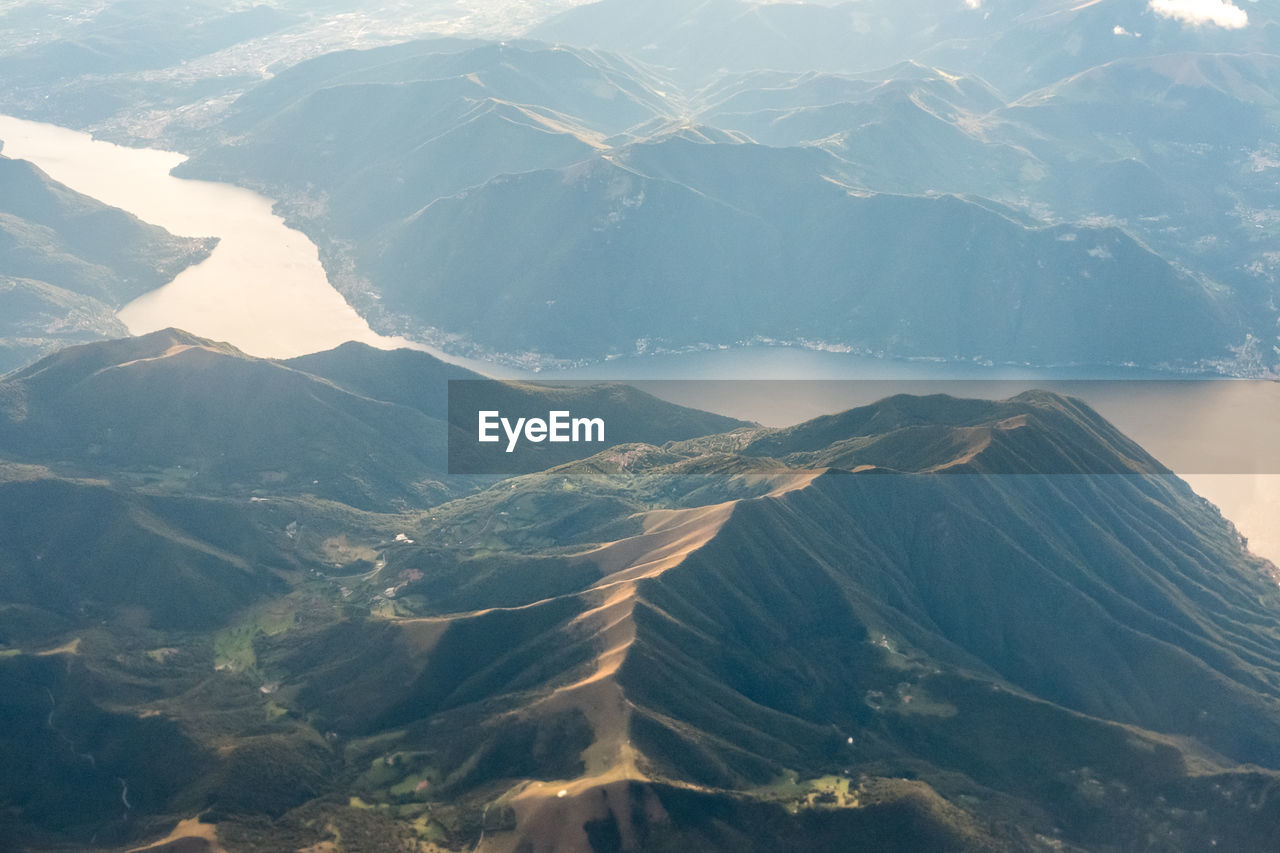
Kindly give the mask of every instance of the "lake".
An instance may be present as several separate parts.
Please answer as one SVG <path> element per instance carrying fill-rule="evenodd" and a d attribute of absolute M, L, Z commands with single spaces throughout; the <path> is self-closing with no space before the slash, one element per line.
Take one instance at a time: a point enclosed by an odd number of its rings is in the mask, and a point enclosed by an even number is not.
<path fill-rule="evenodd" d="M 58 126 L 0 116 L 0 136 L 5 156 L 29 160 L 62 184 L 184 237 L 218 237 L 220 242 L 208 260 L 183 272 L 173 282 L 130 303 L 117 315 L 134 335 L 174 326 L 201 336 L 232 343 L 249 354 L 267 357 L 289 357 L 327 349 L 352 339 L 385 348 L 408 345 L 409 341 L 377 335 L 328 282 L 315 245 L 272 212 L 272 201 L 256 193 L 226 184 L 174 178 L 168 172 L 186 158 L 174 152 L 122 147 Z"/>
<path fill-rule="evenodd" d="M 1072 383 L 1068 380 L 1134 378 L 1133 372 L 1057 371 L 922 361 L 888 361 L 845 353 L 774 347 L 722 349 L 618 359 L 590 367 L 531 373 L 446 355 L 425 345 L 375 333 L 328 282 L 315 245 L 272 212 L 272 199 L 228 184 L 175 178 L 168 172 L 186 158 L 179 153 L 119 146 L 53 125 L 0 116 L 0 136 L 7 156 L 29 160 L 69 187 L 183 236 L 220 238 L 209 259 L 179 275 L 173 282 L 126 305 L 118 315 L 132 333 L 141 334 L 171 326 L 233 344 L 253 356 L 288 357 L 332 348 L 351 339 L 382 348 L 410 346 L 493 375 L 629 380 L 734 379 L 775 380 L 766 394 L 751 383 L 654 383 L 648 389 L 671 400 L 780 426 L 902 390 L 995 396 L 1060 382 L 1060 390 L 1078 393 L 1220 507 L 1250 540 L 1254 551 L 1280 563 L 1280 468 L 1270 457 L 1276 450 L 1269 436 L 1280 419 L 1280 386 L 1273 383 Z M 878 380 L 850 383 L 812 380 Z"/>

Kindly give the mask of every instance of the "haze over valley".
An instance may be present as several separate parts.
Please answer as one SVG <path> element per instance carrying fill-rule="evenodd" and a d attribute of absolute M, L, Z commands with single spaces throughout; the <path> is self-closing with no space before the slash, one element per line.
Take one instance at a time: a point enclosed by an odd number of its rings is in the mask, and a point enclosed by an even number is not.
<path fill-rule="evenodd" d="M 0 850 L 111 853 L 444 853 L 1271 850 L 1280 831 L 1280 474 L 1274 439 L 1280 408 L 1280 12 L 1265 0 L 860 0 L 808 2 L 613 0 L 308 1 L 0 1 Z M 544 435 L 572 417 L 599 426 L 582 440 Z M 512 438 L 485 441 L 486 417 Z"/>

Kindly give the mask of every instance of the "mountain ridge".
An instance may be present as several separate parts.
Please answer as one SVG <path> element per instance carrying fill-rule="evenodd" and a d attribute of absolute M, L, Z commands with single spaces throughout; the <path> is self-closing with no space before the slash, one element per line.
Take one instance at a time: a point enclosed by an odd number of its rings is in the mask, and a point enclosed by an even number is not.
<path fill-rule="evenodd" d="M 625 839 L 643 837 L 643 822 L 618 790 L 632 783 L 737 789 L 763 784 L 806 754 L 812 760 L 846 739 L 813 723 L 815 710 L 842 707 L 846 726 L 874 727 L 878 715 L 914 720 L 971 719 L 943 696 L 969 695 L 963 684 L 993 684 L 1014 704 L 1039 701 L 1055 677 L 1039 673 L 1058 654 L 1065 673 L 1080 664 L 1071 649 L 1082 644 L 1107 661 L 1109 643 L 1133 659 L 1158 660 L 1166 643 L 1199 649 L 1194 677 L 1184 670 L 1176 690 L 1216 698 L 1217 714 L 1233 716 L 1238 726 L 1168 716 L 1176 703 L 1157 667 L 1143 676 L 1129 671 L 1103 687 L 1090 678 L 1053 689 L 1044 708 L 1069 709 L 1085 728 L 1137 724 L 1167 758 L 1177 751 L 1150 731 L 1195 731 L 1210 747 L 1273 766 L 1279 756 L 1265 752 L 1275 737 L 1242 722 L 1258 713 L 1276 727 L 1274 698 L 1257 705 L 1252 691 L 1276 695 L 1275 652 L 1261 680 L 1260 658 L 1219 654 L 1238 629 L 1173 623 L 1155 611 L 1132 608 L 1145 594 L 1071 569 L 1106 562 L 1077 552 L 1069 533 L 1050 533 L 1049 518 L 1070 518 L 1085 507 L 1093 525 L 1128 527 L 1132 506 L 1157 506 L 1139 538 L 1103 546 L 1148 560 L 1154 556 L 1141 537 L 1168 535 L 1165 527 L 1205 513 L 1185 487 L 1165 475 L 1072 476 L 1025 473 L 1020 476 L 885 473 L 794 470 L 792 487 L 728 503 L 644 513 L 639 534 L 571 555 L 600 564 L 602 577 L 579 593 L 582 602 L 562 618 L 565 642 L 586 643 L 597 651 L 591 664 L 562 650 L 557 657 L 577 664 L 520 705 L 556 717 L 577 708 L 597 733 L 579 776 L 517 787 L 511 795 L 516 837 L 532 839 L 536 849 L 594 849 L 577 827 L 612 819 Z M 793 670 L 800 682 L 787 689 L 750 674 L 765 661 L 829 647 L 800 626 L 818 623 L 824 636 L 860 637 L 853 672 L 877 672 L 874 653 L 923 662 L 887 668 L 890 679 L 909 678 L 906 689 L 865 686 L 853 692 L 870 704 L 842 704 L 829 689 L 803 682 L 816 666 Z M 995 623 L 1025 620 L 1023 643 L 1036 636 L 1034 606 L 982 607 L 979 599 L 993 590 L 1037 599 L 1044 583 L 1101 603 L 1126 630 L 1108 641 L 1079 633 L 1100 617 L 1085 603 L 1072 630 L 1079 643 L 1035 640 L 1037 652 L 1009 655 L 1018 645 Z M 1275 567 L 1246 560 L 1228 586 L 1202 600 L 1207 604 L 1225 593 L 1242 605 L 1263 589 L 1276 602 Z M 1036 530 L 998 530 L 982 519 L 1014 517 L 991 502 L 1035 506 Z M 1040 584 L 995 578 L 1006 563 L 1040 574 Z M 936 537 L 911 528 L 931 515 L 949 521 L 942 544 Z M 972 621 L 948 625 L 942 610 L 977 606 Z M 1213 535 L 1225 555 L 1241 544 L 1225 524 Z M 928 580 L 928 573 L 958 560 L 952 585 Z M 1203 573 L 1212 563 L 1193 549 L 1175 557 Z M 875 735 L 858 734 L 853 752 L 887 748 Z M 1145 703 L 1119 698 L 1131 688 L 1138 694 L 1164 683 Z M 544 610 L 561 597 L 530 603 L 506 615 Z M 1023 548 L 1047 535 L 1061 544 L 1033 553 Z M 992 583 L 975 592 L 976 577 L 959 578 L 979 566 Z M 886 566 L 881 577 L 864 566 L 851 575 L 850 559 Z M 684 697 L 674 685 L 699 683 L 700 698 Z M 1255 606 L 1252 630 L 1264 630 L 1266 608 Z M 942 553 L 968 539 L 963 558 Z M 1155 575 L 1143 582 L 1153 591 L 1165 583 Z M 1046 624 L 1073 624 L 1045 611 Z M 746 575 L 727 580 L 738 560 Z M 1186 667 L 1180 651 L 1167 665 Z M 895 602 L 894 593 L 924 596 Z M 827 512 L 850 513 L 841 523 Z M 1218 625 L 1239 625 L 1237 615 Z"/>
<path fill-rule="evenodd" d="M 1083 403 L 1044 391 L 999 401 L 899 396 L 783 430 L 744 425 L 725 433 L 619 446 L 545 470 L 472 486 L 459 498 L 368 512 L 278 486 L 257 502 L 215 484 L 166 491 L 144 481 L 69 482 L 70 471 L 14 465 L 0 497 L 38 508 L 107 500 L 147 532 L 125 538 L 139 547 L 157 532 L 220 571 L 245 572 L 217 555 L 244 554 L 244 565 L 278 568 L 195 630 L 179 611 L 143 621 L 183 586 L 161 576 L 145 589 L 95 586 L 89 611 L 49 590 L 7 615 L 9 649 L 0 649 L 0 692 L 26 696 L 46 684 L 67 732 L 99 719 L 108 742 L 89 754 L 124 754 L 138 730 L 100 712 L 161 713 L 206 775 L 161 798 L 161 769 L 130 764 L 129 783 L 148 793 L 124 838 L 164 837 L 176 819 L 202 812 L 228 843 L 295 849 L 330 837 L 306 815 L 324 813 L 354 833 L 353 816 L 323 804 L 359 796 L 384 847 L 428 813 L 436 838 L 452 845 L 549 850 L 775 849 L 790 842 L 828 850 L 857 839 L 888 849 L 1021 850 L 1045 847 L 1037 835 L 1079 850 L 1161 834 L 1183 847 L 1218 839 L 1252 850 L 1276 822 L 1268 790 L 1280 776 L 1280 588 L 1275 567 L 1250 555 L 1220 514 Z M 176 331 L 91 347 L 26 370 L 34 419 L 52 388 L 85 388 L 116 372 L 228 363 L 226 400 L 254 398 L 238 388 L 263 372 L 351 412 L 440 412 L 442 384 L 463 371 L 420 353 L 378 351 L 359 345 L 275 364 Z M 33 651 L 81 640 L 62 680 L 51 680 Z M 24 757 L 54 736 L 31 717 L 29 747 L 0 736 L 0 748 Z M 92 816 L 119 810 L 119 793 L 94 776 Z M 27 526 L 0 560 L 58 535 Z M 94 627 L 93 612 L 134 606 L 134 619 Z M 498 384 L 545 406 L 546 388 Z M 78 546 L 114 559 L 85 528 Z M 144 571 L 172 571 L 175 560 L 144 559 Z M 199 391 L 217 396 L 218 383 L 202 375 Z M 57 815 L 44 791 L 38 808 Z M 200 573 L 178 573 L 198 589 Z"/>

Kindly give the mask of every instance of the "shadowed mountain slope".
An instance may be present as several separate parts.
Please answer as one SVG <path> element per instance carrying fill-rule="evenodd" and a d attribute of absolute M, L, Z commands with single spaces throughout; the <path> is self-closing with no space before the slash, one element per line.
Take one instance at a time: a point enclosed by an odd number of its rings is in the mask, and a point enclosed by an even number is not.
<path fill-rule="evenodd" d="M 234 508 L 210 502 L 147 499 L 114 489 L 104 483 L 60 478 L 45 470 L 32 474 L 0 469 L 0 512 L 6 520 L 0 535 L 0 598 L 3 602 L 3 644 L 22 645 L 43 635 L 46 628 L 107 619 L 163 628 L 207 629 L 219 626 L 233 612 L 266 595 L 283 593 L 288 585 L 272 571 L 297 569 L 298 561 Z"/>
<path fill-rule="evenodd" d="M 450 849 L 569 851 L 932 849 L 947 851 L 1134 848 L 1157 836 L 1170 848 L 1264 849 L 1280 822 L 1280 592 L 1275 567 L 1250 555 L 1219 513 L 1082 402 L 1039 391 L 1000 401 L 901 396 L 780 431 L 752 426 L 664 444 L 626 444 L 414 513 L 380 516 L 282 495 L 260 504 L 137 494 L 15 465 L 0 494 L 19 523 L 0 537 L 7 596 L 0 673 L 3 695 L 36 697 L 0 749 L 26 767 L 64 736 L 78 751 L 48 766 L 49 780 L 71 779 L 83 753 L 124 779 L 140 798 L 123 818 L 105 777 L 86 776 L 83 819 L 63 821 L 50 785 L 37 786 L 0 821 L 0 837 L 84 842 L 109 821 L 113 839 L 164 838 L 178 818 L 201 813 L 229 849 L 298 849 L 334 836 L 379 838 L 380 850 L 426 834 Z M 220 375 L 240 386 L 262 371 L 278 390 L 304 383 L 312 419 L 353 430 L 366 404 L 426 419 L 440 399 L 380 375 L 380 364 L 402 379 L 456 374 L 428 357 L 349 346 L 282 366 L 173 331 L 74 350 L 9 378 L 7 407 L 54 431 L 40 411 L 88 398 L 100 377 L 199 351 L 200 387 L 217 396 Z M 131 760 L 138 737 L 166 737 L 201 777 Z M 398 405 L 352 392 L 400 393 Z M 134 613 L 96 627 L 94 613 Z M 76 445 L 65 428 L 49 447 Z M 182 615 L 206 597 L 208 613 Z M 508 393 L 551 393 L 514 384 Z"/>
<path fill-rule="evenodd" d="M 1246 820 L 1229 803 L 1244 790 L 1266 790 L 1280 765 L 1280 593 L 1274 567 L 1249 555 L 1231 525 L 1144 452 L 1077 400 L 1034 392 L 1003 402 L 900 397 L 785 431 L 739 433 L 745 456 L 710 438 L 645 450 L 623 448 L 441 507 L 420 536 L 427 544 L 397 549 L 380 575 L 396 586 L 397 617 L 376 627 L 366 648 L 345 628 L 318 648 L 347 648 L 334 659 L 294 639 L 277 646 L 279 665 L 308 672 L 303 700 L 330 724 L 354 735 L 396 729 L 410 779 L 425 778 L 443 798 L 494 784 L 502 790 L 487 836 L 539 850 L 655 849 L 666 833 L 713 846 L 715 811 L 799 798 L 811 844 L 854 803 L 916 809 L 932 801 L 942 849 L 1036 849 L 1036 832 L 1088 849 L 1119 837 L 1122 849 L 1159 830 L 1182 845 L 1229 837 L 1252 850 L 1280 818 L 1271 798 Z M 521 517 L 548 518 L 558 502 L 565 512 L 551 541 L 569 544 L 576 534 L 595 544 L 549 550 Z M 1207 825 L 1178 816 L 1205 794 L 1202 772 L 1217 780 Z M 891 832 L 887 844 L 922 844 L 928 821 Z M 655 803 L 693 796 L 691 811 L 657 820 Z M 731 497 L 716 504 L 697 501 L 711 479 Z M 917 786 L 880 788 L 876 779 L 904 775 Z M 622 848 L 600 847 L 601 823 L 621 839 Z M 669 508 L 627 511 L 660 495 Z M 604 459 L 634 453 L 624 473 Z M 1244 764 L 1270 768 L 1252 776 L 1227 770 Z M 866 838 L 884 829 L 864 810 Z M 716 455 L 718 474 L 691 463 Z M 1090 785 L 1125 792 L 1098 800 Z"/>

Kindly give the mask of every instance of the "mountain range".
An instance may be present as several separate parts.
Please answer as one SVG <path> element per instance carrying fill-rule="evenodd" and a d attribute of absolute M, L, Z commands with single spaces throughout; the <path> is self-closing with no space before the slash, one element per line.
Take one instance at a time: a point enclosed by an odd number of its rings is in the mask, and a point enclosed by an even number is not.
<path fill-rule="evenodd" d="M 567 10 L 530 31 L 535 38 L 618 51 L 670 70 L 684 82 L 704 83 L 723 73 L 755 70 L 865 72 L 913 59 L 982 76 L 1014 98 L 1032 89 L 1117 58 L 1193 51 L 1204 52 L 1276 53 L 1280 28 L 1275 11 L 1261 4 L 1248 5 L 1248 28 L 1190 27 L 1185 20 L 1155 14 L 1148 4 L 1062 0 L 986 0 L 971 3 L 925 0 L 906 9 L 888 0 L 865 2 L 752 4 L 743 0 L 718 0 L 692 7 L 669 0 L 648 0 L 642 3 L 602 0 Z"/>
<path fill-rule="evenodd" d="M 243 182 L 280 199 L 293 224 L 310 234 L 347 297 L 376 325 L 411 332 L 472 355 L 531 363 L 571 363 L 661 351 L 781 343 L 889 356 L 1040 365 L 1083 365 L 1257 374 L 1274 362 L 1273 183 L 1275 56 L 1263 53 L 1124 54 L 1010 97 L 964 63 L 950 69 L 903 57 L 882 70 L 826 70 L 820 65 L 723 69 L 695 85 L 666 68 L 614 53 L 551 42 L 440 39 L 331 55 L 297 65 L 243 95 L 221 119 L 220 136 L 180 168 L 185 175 Z M 850 8 L 771 5 L 733 19 L 745 25 L 765 15 L 846 15 Z M 679 24 L 697 35 L 713 25 L 696 16 Z M 654 312 L 646 301 L 654 293 L 676 310 Z M 728 4 L 709 4 L 698 15 L 727 15 Z M 603 2 L 564 15 L 604 15 Z"/>
<path fill-rule="evenodd" d="M 447 482 L 449 423 L 447 385 L 450 380 L 484 378 L 414 350 L 383 351 L 352 342 L 332 351 L 281 362 L 250 357 L 230 346 L 171 329 L 146 335 L 64 350 L 0 379 L 0 442 L 8 458 L 28 464 L 65 466 L 95 477 L 108 476 L 166 492 L 233 496 L 310 495 L 369 510 L 421 506 L 475 487 L 464 478 Z M 666 442 L 737 426 L 738 421 L 673 405 L 637 391 L 614 399 L 611 413 L 621 429 L 590 451 L 627 441 Z M 494 384 L 513 405 L 542 398 L 541 410 L 592 400 L 596 389 L 564 390 Z M 584 452 L 571 445 L 556 448 L 545 464 L 567 461 Z M 454 426 L 474 432 L 474 423 Z"/>
<path fill-rule="evenodd" d="M 603 3 L 544 7 L 540 23 L 502 40 L 458 34 L 270 63 L 247 75 L 252 56 L 272 53 L 337 9 L 257 8 L 222 17 L 191 3 L 192 26 L 172 29 L 151 57 L 132 56 L 148 29 L 136 19 L 149 5 L 117 3 L 80 25 L 79 45 L 102 42 L 100 67 L 70 64 L 67 77 L 29 81 L 52 100 L 23 107 L 24 114 L 64 118 L 77 97 L 107 110 L 116 137 L 187 104 L 171 142 L 192 154 L 180 174 L 235 182 L 264 191 L 318 245 L 329 276 L 372 325 L 476 356 L 525 365 L 564 365 L 662 351 L 782 344 L 897 358 L 947 359 L 1038 366 L 1264 375 L 1276 367 L 1275 166 L 1277 19 L 1263 3 L 1213 25 L 1139 3 L 987 0 L 980 4 L 792 3 Z M 43 37 L 0 58 L 20 66 L 72 42 Z M 357 3 L 361 32 L 387 25 L 378 13 Z M 666 313 L 636 303 L 653 291 L 679 308 Z"/>
<path fill-rule="evenodd" d="M 2 500 L 13 523 L 0 538 L 4 611 L 0 674 L 6 706 L 3 840 L 12 848 L 135 844 L 166 837 L 180 849 L 295 849 L 340 840 L 346 849 L 631 850 L 835 850 L 862 843 L 888 850 L 1169 849 L 1263 849 L 1280 819 L 1273 793 L 1280 768 L 1280 591 L 1274 566 L 1249 554 L 1234 527 L 1151 456 L 1078 400 L 1034 390 L 1002 402 L 902 395 L 781 430 L 707 416 L 685 436 L 627 443 L 511 478 L 473 478 L 451 493 L 422 490 L 423 440 L 447 434 L 446 382 L 474 377 L 422 354 L 352 345 L 285 363 L 249 358 L 228 347 L 173 331 L 70 349 L 6 378 Z M 660 422 L 665 403 L 615 387 L 562 389 L 506 385 L 513 396 L 622 401 Z M 285 476 L 264 478 L 237 425 L 255 423 L 236 405 L 296 417 L 310 428 L 257 425 L 257 444 Z M 318 483 L 298 482 L 320 459 L 339 466 Z M 174 470 L 151 470 L 128 448 L 142 446 Z M 199 476 L 177 474 L 199 449 Z"/>
<path fill-rule="evenodd" d="M 779 429 L 674 404 L 621 382 L 498 381 L 417 350 L 358 345 L 272 360 L 175 328 L 129 338 L 114 312 L 205 258 L 217 241 L 175 236 L 62 187 L 28 162 L 0 161 L 0 850 L 183 853 L 556 853 L 1273 850 L 1280 823 L 1280 571 L 1166 464 L 1077 398 L 1035 389 L 1002 400 L 899 394 Z M 1280 367 L 1280 99 L 1280 16 L 1269 2 L 1153 0 L 879 0 L 788 2 L 633 0 L 421 3 L 54 0 L 0 5 L 0 110 L 190 155 L 176 173 L 257 189 L 316 244 L 330 281 L 374 329 L 495 363 L 607 372 L 614 359 L 775 346 L 1046 373 L 1274 377 Z M 525 443 L 517 453 L 475 440 L 479 410 L 520 418 L 564 411 L 604 422 L 603 441 Z"/>

